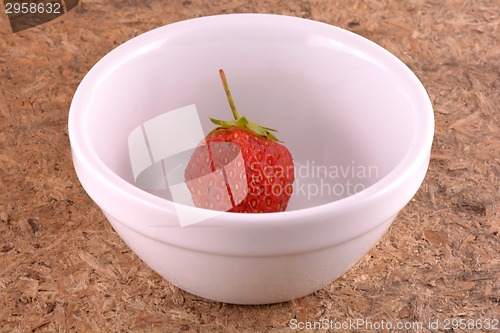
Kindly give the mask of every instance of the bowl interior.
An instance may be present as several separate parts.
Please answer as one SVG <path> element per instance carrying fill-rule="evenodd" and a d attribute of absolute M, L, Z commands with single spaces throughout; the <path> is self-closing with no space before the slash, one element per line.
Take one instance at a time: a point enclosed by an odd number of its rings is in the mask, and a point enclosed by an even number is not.
<path fill-rule="evenodd" d="M 133 39 L 114 50 L 93 68 L 78 90 L 85 102 L 84 128 L 94 150 L 107 167 L 127 182 L 135 184 L 129 155 L 128 138 L 132 131 L 151 119 L 180 107 L 195 104 L 203 132 L 208 133 L 213 127 L 208 118 L 231 119 L 231 114 L 218 73 L 220 68 L 225 70 L 238 111 L 250 120 L 279 130 L 278 137 L 284 142 L 294 157 L 296 178 L 294 192 L 288 210 L 315 206 L 344 198 L 366 189 L 390 173 L 403 159 L 418 136 L 419 112 L 422 108 L 421 91 L 415 88 L 417 80 L 403 64 L 382 48 L 355 34 L 320 23 L 298 19 L 263 16 L 241 16 L 237 18 L 208 18 L 182 22 L 157 29 Z M 178 140 L 166 131 L 164 140 L 175 147 Z M 171 194 L 167 191 L 154 193 L 169 199 Z"/>

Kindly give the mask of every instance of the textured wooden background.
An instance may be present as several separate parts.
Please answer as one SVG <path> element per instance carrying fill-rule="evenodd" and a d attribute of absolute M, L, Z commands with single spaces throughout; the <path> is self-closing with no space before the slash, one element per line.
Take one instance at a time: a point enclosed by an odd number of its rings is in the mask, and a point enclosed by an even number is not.
<path fill-rule="evenodd" d="M 198 0 L 172 1 L 119 1 L 85 0 L 69 13 L 51 23 L 13 34 L 2 6 L 0 25 L 0 332 L 108 331 L 115 332 L 260 332 L 289 332 L 292 319 L 302 323 L 326 319 L 342 323 L 361 319 L 377 324 L 403 321 L 422 323 L 424 332 L 429 321 L 440 320 L 440 332 L 447 318 L 477 320 L 499 319 L 500 288 L 499 233 L 500 223 L 499 192 L 500 188 L 499 39 L 499 1 L 422 1 L 326 1 L 284 1 L 228 0 L 211 2 Z M 239 12 L 277 13 L 313 19 L 341 27 L 366 37 L 386 48 L 407 64 L 421 80 L 430 95 L 435 109 L 436 131 L 429 172 L 420 190 L 376 247 L 353 269 L 315 294 L 287 303 L 262 306 L 238 306 L 211 302 L 183 292 L 162 279 L 145 265 L 127 248 L 80 186 L 73 169 L 67 131 L 68 110 L 75 89 L 88 70 L 104 55 L 120 44 L 150 29 L 184 19 L 214 14 Z"/>

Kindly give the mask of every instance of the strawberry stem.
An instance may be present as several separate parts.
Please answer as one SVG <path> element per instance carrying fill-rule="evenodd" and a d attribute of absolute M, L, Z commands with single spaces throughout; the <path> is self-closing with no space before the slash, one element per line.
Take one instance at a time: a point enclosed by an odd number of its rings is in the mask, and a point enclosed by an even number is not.
<path fill-rule="evenodd" d="M 224 88 L 225 92 L 227 96 L 228 101 L 235 120 L 238 120 L 240 117 L 234 103 L 227 81 L 224 71 L 221 69 L 220 68 L 219 72 Z"/>
<path fill-rule="evenodd" d="M 239 115 L 230 92 L 226 77 L 224 71 L 220 68 L 219 72 L 230 107 L 234 117 L 234 120 L 227 121 L 210 118 L 213 123 L 219 127 L 212 130 L 208 135 L 210 135 L 219 130 L 232 128 L 233 127 L 237 127 L 245 129 L 250 131 L 257 135 L 274 141 L 281 142 L 275 136 L 272 132 L 278 132 L 271 128 L 261 126 L 261 125 L 248 121 L 245 117 Z"/>

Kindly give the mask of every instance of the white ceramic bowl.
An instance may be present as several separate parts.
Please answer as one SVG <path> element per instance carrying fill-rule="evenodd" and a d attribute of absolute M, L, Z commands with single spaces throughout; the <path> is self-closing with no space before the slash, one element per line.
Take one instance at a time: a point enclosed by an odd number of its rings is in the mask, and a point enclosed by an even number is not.
<path fill-rule="evenodd" d="M 252 14 L 237 14 L 200 18 L 171 24 L 140 35 L 113 50 L 93 67 L 78 87 L 71 105 L 69 120 L 69 133 L 76 172 L 85 190 L 102 210 L 118 234 L 140 258 L 163 277 L 186 291 L 212 300 L 243 304 L 259 304 L 286 301 L 309 294 L 327 285 L 357 262 L 373 247 L 421 185 L 428 167 L 434 126 L 432 106 L 425 90 L 415 75 L 399 60 L 381 47 L 355 34 L 323 23 L 283 16 Z M 227 119 L 231 117 L 218 74 L 219 67 L 225 69 L 239 112 L 256 122 L 279 129 L 279 138 L 284 141 L 294 157 L 296 168 L 295 192 L 285 213 L 257 214 L 220 213 L 213 218 L 185 227 L 180 227 L 173 202 L 137 187 L 132 172 L 127 140 L 130 133 L 147 121 L 170 110 L 192 104 L 196 104 L 204 134 L 212 128 L 208 117 Z M 180 144 L 175 140 L 169 140 L 168 145 Z"/>

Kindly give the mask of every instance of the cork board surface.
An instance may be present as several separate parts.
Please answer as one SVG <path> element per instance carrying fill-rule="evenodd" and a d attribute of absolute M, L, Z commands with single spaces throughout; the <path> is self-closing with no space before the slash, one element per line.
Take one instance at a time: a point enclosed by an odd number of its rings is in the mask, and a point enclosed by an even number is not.
<path fill-rule="evenodd" d="M 226 0 L 210 3 L 199 0 L 171 1 L 121 1 L 83 0 L 65 16 L 44 25 L 13 34 L 2 6 L 0 23 L 0 332 L 297 332 L 293 323 L 335 322 L 339 325 L 361 320 L 372 326 L 303 329 L 307 331 L 389 332 L 387 323 L 418 323 L 399 332 L 452 332 L 478 331 L 478 324 L 493 332 L 500 313 L 500 241 L 500 188 L 499 37 L 500 7 L 497 1 L 423 1 L 339 1 L 335 0 L 287 1 Z M 420 79 L 430 95 L 435 110 L 436 130 L 429 171 L 423 185 L 378 244 L 353 268 L 328 286 L 309 296 L 285 303 L 260 306 L 238 306 L 208 301 L 180 290 L 158 276 L 129 250 L 82 188 L 74 173 L 67 131 L 68 110 L 75 89 L 87 72 L 102 56 L 129 39 L 151 29 L 184 19 L 215 14 L 242 12 L 274 13 L 314 19 L 344 28 L 368 38 L 386 48 L 409 66 Z M 476 321 L 465 329 L 453 326 L 449 319 Z"/>

